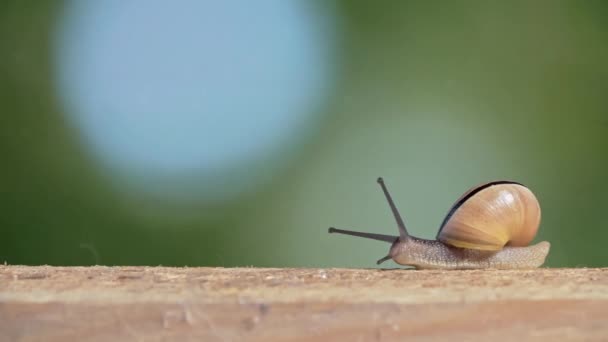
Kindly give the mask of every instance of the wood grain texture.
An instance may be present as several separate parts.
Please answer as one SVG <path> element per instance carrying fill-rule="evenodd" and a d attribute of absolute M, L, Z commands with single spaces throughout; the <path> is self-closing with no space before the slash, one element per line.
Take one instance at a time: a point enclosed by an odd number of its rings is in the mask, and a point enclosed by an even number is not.
<path fill-rule="evenodd" d="M 525 271 L 435 271 L 351 269 L 189 268 L 139 267 L 51 267 L 0 266 L 0 341 L 7 341 L 353 341 L 425 341 L 429 340 L 474 341 L 608 341 L 608 269 L 541 269 Z"/>

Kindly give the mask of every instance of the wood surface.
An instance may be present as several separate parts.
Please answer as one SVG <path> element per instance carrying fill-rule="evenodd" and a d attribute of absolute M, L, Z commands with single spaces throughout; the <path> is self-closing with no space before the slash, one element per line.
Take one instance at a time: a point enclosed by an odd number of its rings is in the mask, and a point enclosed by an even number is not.
<path fill-rule="evenodd" d="M 238 268 L 96 267 L 0 266 L 0 341 L 334 341 L 549 341 L 608 341 L 608 269 L 543 269 L 520 271 L 481 270 L 477 271 L 420 271 L 400 269 L 294 269 Z"/>

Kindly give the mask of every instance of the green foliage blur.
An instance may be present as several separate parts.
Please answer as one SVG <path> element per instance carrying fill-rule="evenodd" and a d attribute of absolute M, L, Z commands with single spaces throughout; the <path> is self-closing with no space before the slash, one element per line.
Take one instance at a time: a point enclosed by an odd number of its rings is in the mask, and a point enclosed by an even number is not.
<path fill-rule="evenodd" d="M 494 179 L 512 179 L 528 185 L 540 199 L 543 215 L 538 241 L 549 240 L 552 244 L 547 267 L 607 266 L 608 219 L 604 212 L 608 206 L 608 36 L 608 3 L 600 1 L 346 1 L 337 2 L 336 23 L 339 33 L 336 83 L 323 108 L 323 120 L 301 149 L 283 157 L 289 164 L 266 186 L 223 204 L 181 203 L 126 194 L 109 181 L 111 177 L 88 152 L 65 117 L 56 93 L 51 52 L 53 30 L 62 1 L 2 1 L 0 7 L 0 261 L 12 264 L 93 265 L 258 266 L 287 267 L 371 267 L 389 248 L 383 243 L 327 234 L 327 226 L 396 234 L 395 225 L 375 180 L 383 175 L 411 231 L 417 237 L 432 238 L 449 207 L 468 187 Z"/>

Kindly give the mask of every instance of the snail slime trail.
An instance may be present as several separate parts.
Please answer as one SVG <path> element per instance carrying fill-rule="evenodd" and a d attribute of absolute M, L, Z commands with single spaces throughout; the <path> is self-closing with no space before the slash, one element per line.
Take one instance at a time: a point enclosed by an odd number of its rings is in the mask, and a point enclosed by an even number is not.
<path fill-rule="evenodd" d="M 502 180 L 485 183 L 469 189 L 451 207 L 441 225 L 435 240 L 422 239 L 409 235 L 403 220 L 382 178 L 378 178 L 378 182 L 385 196 L 396 222 L 399 236 L 361 232 L 330 227 L 329 232 L 387 242 L 391 244 L 388 255 L 378 260 L 377 265 L 391 259 L 401 265 L 412 266 L 418 269 L 530 269 L 543 266 L 550 249 L 550 243 L 545 241 L 530 245 L 538 230 L 541 219 L 541 209 L 537 199 L 530 189 L 518 182 Z"/>

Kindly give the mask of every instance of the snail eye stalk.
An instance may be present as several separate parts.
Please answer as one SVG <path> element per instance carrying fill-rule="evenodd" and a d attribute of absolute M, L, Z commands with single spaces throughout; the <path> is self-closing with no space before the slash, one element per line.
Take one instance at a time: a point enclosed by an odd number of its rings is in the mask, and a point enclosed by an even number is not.
<path fill-rule="evenodd" d="M 393 200 L 386 186 L 382 177 L 379 177 L 377 181 L 380 185 L 392 212 L 397 224 L 399 231 L 399 236 L 402 241 L 406 241 L 409 237 L 406 227 L 402 218 L 398 210 L 395 205 Z"/>

